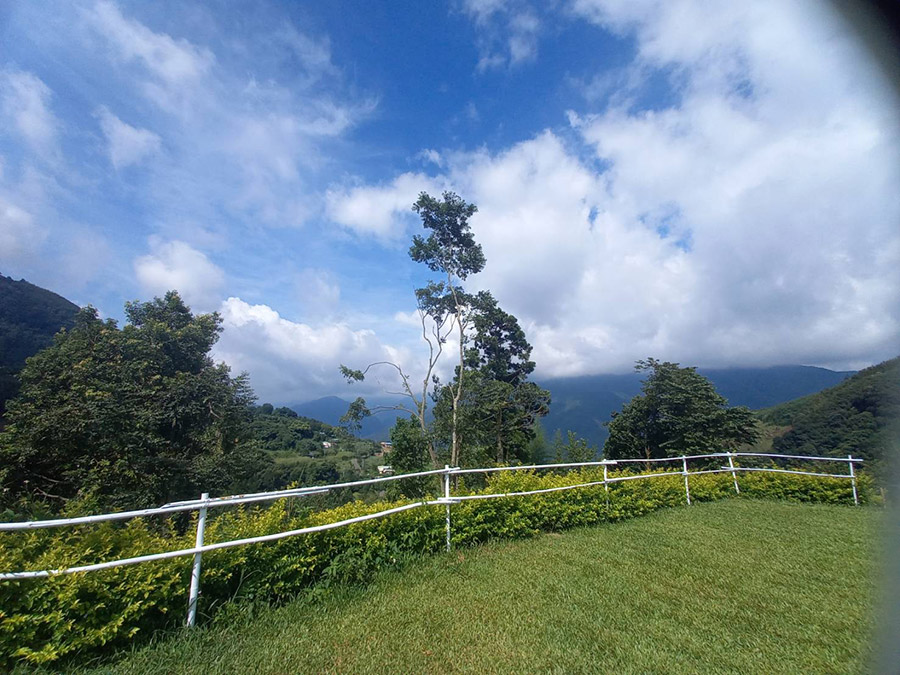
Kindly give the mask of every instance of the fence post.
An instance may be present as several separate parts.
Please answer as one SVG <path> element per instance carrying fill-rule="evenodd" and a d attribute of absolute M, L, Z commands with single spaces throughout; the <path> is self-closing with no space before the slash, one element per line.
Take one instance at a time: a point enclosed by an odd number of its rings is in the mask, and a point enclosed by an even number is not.
<path fill-rule="evenodd" d="M 187 627 L 193 627 L 196 622 L 196 617 L 197 605 L 200 588 L 201 565 L 202 553 L 196 552 L 194 558 L 190 582 L 188 611 L 186 623 Z M 206 522 L 207 510 L 206 502 L 209 497 L 209 493 L 202 493 L 201 498 L 203 504 L 199 511 L 196 536 L 196 547 L 202 547 L 204 542 L 205 526 Z"/>
<path fill-rule="evenodd" d="M 735 491 L 738 494 L 740 494 L 740 490 L 737 481 L 735 467 L 733 461 L 732 453 L 730 451 L 727 453 L 728 457 L 729 465 L 731 469 Z"/>
<path fill-rule="evenodd" d="M 451 514 L 450 493 L 450 466 L 445 464 L 444 483 L 444 498 L 446 501 L 445 507 L 446 541 L 446 551 L 450 553 L 451 547 Z"/>
<path fill-rule="evenodd" d="M 609 495 L 608 497 L 609 490 L 607 481 L 608 479 L 607 465 L 605 463 L 603 466 L 603 472 L 604 478 L 603 478 L 606 495 L 606 499 L 607 507 L 609 504 Z"/>
<path fill-rule="evenodd" d="M 848 455 L 848 461 L 853 493 L 854 504 L 858 506 L 859 504 L 857 488 L 857 481 L 853 465 L 853 460 L 852 455 Z"/>
<path fill-rule="evenodd" d="M 685 485 L 686 497 L 687 505 L 691 506 L 691 501 L 689 489 L 688 476 L 688 470 L 686 457 L 682 455 L 684 481 Z"/>

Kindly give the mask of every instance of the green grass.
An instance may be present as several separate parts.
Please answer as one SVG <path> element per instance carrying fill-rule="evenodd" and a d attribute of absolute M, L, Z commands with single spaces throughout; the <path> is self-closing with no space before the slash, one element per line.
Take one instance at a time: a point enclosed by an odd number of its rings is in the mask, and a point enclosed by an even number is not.
<path fill-rule="evenodd" d="M 417 561 L 400 570 L 380 574 L 365 588 L 335 588 L 309 595 L 278 609 L 263 609 L 254 616 L 235 615 L 212 626 L 158 641 L 106 666 L 104 672 L 142 673 L 449 672 L 780 672 L 852 673 L 864 670 L 875 602 L 879 512 L 875 509 L 736 500 L 663 511 L 624 523 L 598 526 L 524 541 L 497 543 Z"/>

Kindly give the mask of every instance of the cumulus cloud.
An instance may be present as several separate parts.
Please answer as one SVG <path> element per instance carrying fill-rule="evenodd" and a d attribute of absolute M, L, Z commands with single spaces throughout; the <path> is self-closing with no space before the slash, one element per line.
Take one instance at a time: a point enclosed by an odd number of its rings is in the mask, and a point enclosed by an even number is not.
<path fill-rule="evenodd" d="M 151 240 L 151 253 L 134 260 L 134 270 L 138 281 L 145 293 L 159 296 L 169 290 L 177 290 L 194 311 L 207 311 L 218 306 L 225 280 L 224 272 L 203 253 L 180 241 L 164 242 L 155 238 Z"/>
<path fill-rule="evenodd" d="M 148 130 L 134 127 L 122 121 L 105 107 L 100 107 L 97 112 L 102 130 L 107 140 L 109 157 L 111 162 L 116 169 L 138 164 L 147 157 L 159 151 L 161 140 L 158 135 Z"/>
<path fill-rule="evenodd" d="M 10 69 L 0 70 L 0 109 L 8 129 L 14 129 L 34 151 L 47 157 L 56 153 L 59 128 L 59 123 L 51 111 L 49 105 L 51 91 L 42 80 L 32 73 Z"/>
<path fill-rule="evenodd" d="M 756 3 L 699 5 L 685 2 L 580 2 L 572 11 L 601 28 L 636 38 L 636 54 L 623 77 L 638 95 L 651 74 L 668 79 L 673 103 L 654 110 L 636 105 L 637 96 L 594 95 L 595 108 L 568 116 L 577 138 L 548 131 L 499 152 L 445 153 L 445 180 L 480 209 L 471 222 L 489 263 L 472 285 L 492 289 L 502 305 L 519 317 L 534 345 L 539 377 L 628 370 L 634 360 L 651 355 L 697 365 L 852 364 L 895 356 L 900 328 L 897 270 L 900 266 L 900 197 L 900 152 L 895 113 L 876 76 L 845 29 L 813 4 Z M 368 205 L 390 202 L 394 185 L 356 188 Z"/>
<path fill-rule="evenodd" d="M 228 363 L 235 372 L 248 371 L 251 376 L 251 384 L 261 401 L 296 402 L 337 393 L 353 396 L 381 391 L 382 386 L 393 389 L 397 385 L 389 373 L 383 373 L 384 379 L 371 377 L 362 385 L 350 390 L 340 377 L 338 367 L 342 362 L 353 367 L 382 360 L 402 363 L 410 357 L 405 351 L 382 343 L 374 331 L 368 329 L 354 330 L 345 323 L 327 322 L 316 325 L 289 321 L 269 306 L 262 304 L 250 304 L 236 297 L 229 297 L 220 307 L 224 330 L 214 352 L 215 357 Z"/>
<path fill-rule="evenodd" d="M 410 207 L 416 200 L 420 192 L 440 192 L 439 182 L 421 173 L 405 173 L 400 175 L 387 185 L 377 186 L 358 186 L 347 189 L 335 188 L 328 191 L 326 199 L 328 216 L 334 222 L 360 235 L 373 235 L 384 240 L 397 239 L 403 235 L 409 222 Z"/>

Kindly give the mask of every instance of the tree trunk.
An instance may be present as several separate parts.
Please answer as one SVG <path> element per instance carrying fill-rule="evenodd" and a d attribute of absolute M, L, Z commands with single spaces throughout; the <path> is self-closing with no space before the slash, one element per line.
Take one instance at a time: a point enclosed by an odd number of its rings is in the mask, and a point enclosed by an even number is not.
<path fill-rule="evenodd" d="M 496 436 L 497 440 L 497 463 L 500 464 L 504 462 L 504 452 L 502 440 L 502 409 L 497 414 Z"/>

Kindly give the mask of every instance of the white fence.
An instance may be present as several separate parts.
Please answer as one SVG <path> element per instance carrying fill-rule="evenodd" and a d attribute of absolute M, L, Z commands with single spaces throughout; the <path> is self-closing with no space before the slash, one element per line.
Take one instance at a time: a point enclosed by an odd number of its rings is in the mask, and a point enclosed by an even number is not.
<path fill-rule="evenodd" d="M 462 501 L 526 496 L 603 485 L 608 493 L 610 483 L 677 475 L 671 471 L 625 475 L 609 476 L 608 469 L 612 466 L 673 462 L 680 463 L 684 480 L 686 504 L 691 505 L 689 475 L 728 473 L 732 475 L 735 492 L 741 493 L 737 477 L 739 472 L 770 472 L 822 477 L 845 478 L 851 481 L 854 503 L 859 504 L 854 465 L 863 461 L 849 456 L 845 459 L 777 454 L 728 452 L 657 459 L 631 459 L 466 469 L 455 467 L 335 484 L 214 498 L 205 493 L 199 499 L 172 503 L 156 508 L 79 517 L 36 521 L 0 523 L 0 532 L 69 526 L 189 511 L 198 511 L 195 547 L 61 569 L 0 573 L 0 581 L 27 579 L 92 571 L 184 556 L 193 556 L 186 625 L 195 625 L 200 583 L 202 556 L 204 552 L 275 540 L 342 527 L 350 524 L 389 516 L 400 512 L 431 505 L 445 505 L 446 550 L 451 550 L 451 505 Z M 212 544 L 203 544 L 208 509 L 232 505 L 254 503 L 326 493 L 335 490 L 427 476 L 442 476 L 443 496 L 439 499 L 419 501 L 379 512 L 322 525 Z M 450 477 L 469 474 L 585 467 L 603 467 L 603 480 L 543 489 L 505 493 L 452 495 Z M 736 466 L 733 459 L 742 457 L 799 460 L 817 462 L 847 463 L 848 474 L 840 474 L 768 467 L 750 467 Z M 714 469 L 689 470 L 688 461 L 711 460 L 726 457 L 729 465 Z"/>

